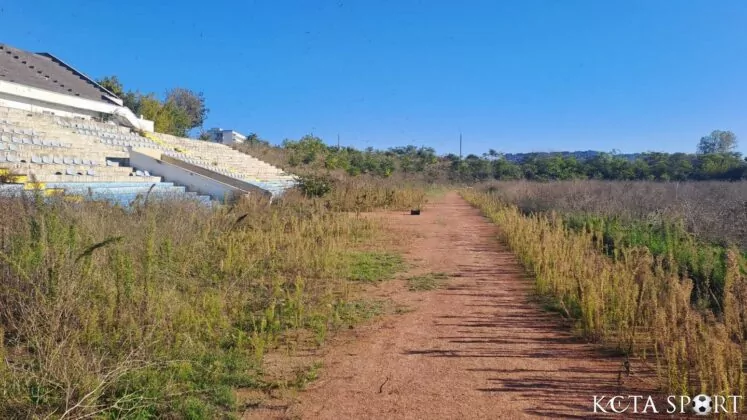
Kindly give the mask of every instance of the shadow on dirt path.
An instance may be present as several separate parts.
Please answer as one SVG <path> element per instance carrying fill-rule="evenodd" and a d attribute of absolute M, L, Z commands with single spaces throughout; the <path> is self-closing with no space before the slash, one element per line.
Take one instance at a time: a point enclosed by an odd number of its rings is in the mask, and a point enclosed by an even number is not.
<path fill-rule="evenodd" d="M 405 257 L 416 266 L 415 273 L 442 272 L 451 275 L 444 288 L 427 292 L 411 292 L 400 286 L 392 295 L 413 304 L 413 312 L 384 318 L 355 339 L 330 349 L 324 357 L 321 377 L 300 394 L 298 402 L 284 414 L 290 417 L 316 419 L 389 419 L 526 418 L 530 417 L 591 418 L 593 395 L 627 393 L 649 394 L 651 386 L 623 376 L 626 387 L 618 381 L 623 360 L 575 337 L 558 315 L 544 311 L 531 298 L 532 285 L 511 253 L 497 242 L 496 229 L 456 193 L 452 191 L 430 205 L 420 216 L 391 213 L 377 215 L 398 235 L 413 237 Z"/>

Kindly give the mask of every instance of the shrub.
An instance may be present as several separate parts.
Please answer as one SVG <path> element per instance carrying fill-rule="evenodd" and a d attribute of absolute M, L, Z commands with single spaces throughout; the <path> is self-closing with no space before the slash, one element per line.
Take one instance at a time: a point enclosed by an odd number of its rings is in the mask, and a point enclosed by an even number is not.
<path fill-rule="evenodd" d="M 333 190 L 334 181 L 330 176 L 322 175 L 304 175 L 299 178 L 298 187 L 306 197 L 321 197 Z"/>

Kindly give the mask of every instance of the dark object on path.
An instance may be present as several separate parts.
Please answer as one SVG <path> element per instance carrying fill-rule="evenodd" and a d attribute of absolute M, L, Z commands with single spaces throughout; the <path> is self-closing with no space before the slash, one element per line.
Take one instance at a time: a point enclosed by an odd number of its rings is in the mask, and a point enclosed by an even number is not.
<path fill-rule="evenodd" d="M 417 210 L 411 210 L 410 215 L 420 215 L 420 209 L 415 209 Z"/>

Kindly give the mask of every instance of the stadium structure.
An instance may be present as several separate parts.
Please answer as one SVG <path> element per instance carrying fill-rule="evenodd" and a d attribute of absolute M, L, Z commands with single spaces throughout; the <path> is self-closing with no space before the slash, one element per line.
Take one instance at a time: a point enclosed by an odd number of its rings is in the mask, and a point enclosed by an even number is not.
<path fill-rule="evenodd" d="M 125 206 L 144 194 L 155 197 L 183 198 L 207 203 L 231 201 L 242 195 L 255 194 L 276 197 L 295 184 L 295 177 L 272 165 L 220 143 L 178 137 L 153 132 L 154 123 L 136 115 L 123 105 L 123 100 L 60 59 L 49 53 L 31 53 L 0 43 L 0 182 L 0 193 L 5 196 L 40 194 L 45 196 L 60 195 L 73 200 L 91 199 L 104 200 Z"/>

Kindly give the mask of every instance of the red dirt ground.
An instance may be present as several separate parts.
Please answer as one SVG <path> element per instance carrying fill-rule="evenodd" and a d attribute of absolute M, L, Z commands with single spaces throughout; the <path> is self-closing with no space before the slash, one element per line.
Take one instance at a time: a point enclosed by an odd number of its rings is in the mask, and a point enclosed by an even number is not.
<path fill-rule="evenodd" d="M 515 257 L 497 241 L 497 229 L 453 191 L 431 203 L 419 217 L 394 212 L 381 215 L 386 225 L 398 235 L 411 237 L 405 258 L 416 267 L 408 275 L 445 271 L 451 276 L 444 288 L 426 292 L 408 291 L 402 280 L 385 283 L 379 291 L 396 302 L 406 304 L 414 310 L 404 314 L 387 316 L 373 324 L 357 330 L 346 340 L 339 340 L 325 351 L 320 377 L 298 396 L 297 402 L 286 410 L 281 417 L 317 419 L 439 419 L 496 418 L 512 419 L 540 417 L 563 418 L 592 418 L 592 396 L 603 394 L 650 394 L 652 383 L 623 375 L 623 360 L 573 336 L 559 315 L 544 311 L 532 297 L 532 282 L 525 277 Z"/>

